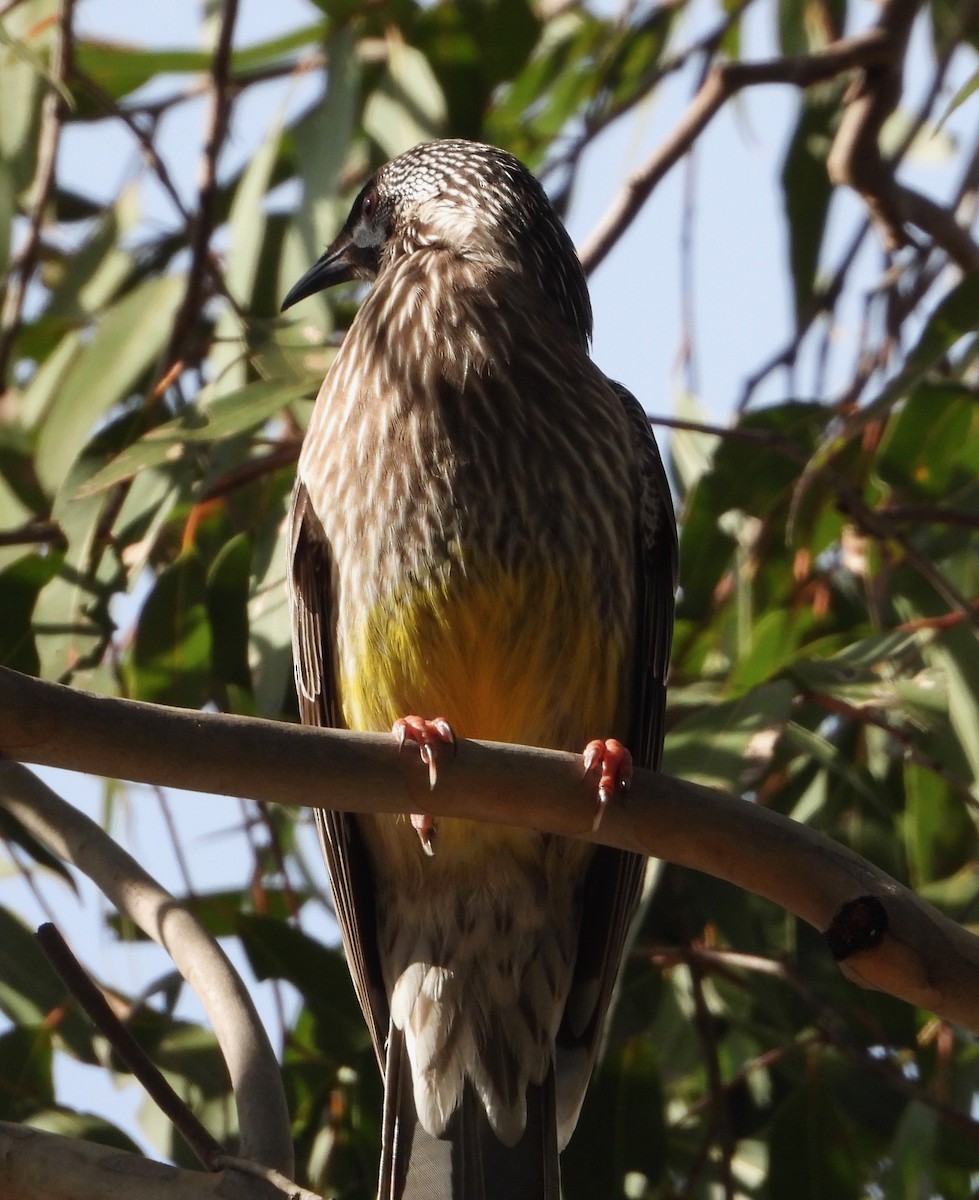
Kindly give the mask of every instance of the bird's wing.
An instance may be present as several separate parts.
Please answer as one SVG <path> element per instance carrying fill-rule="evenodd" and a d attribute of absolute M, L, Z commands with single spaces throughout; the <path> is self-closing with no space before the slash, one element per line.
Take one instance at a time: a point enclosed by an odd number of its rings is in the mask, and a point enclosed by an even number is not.
<path fill-rule="evenodd" d="M 333 641 L 334 619 L 331 550 L 301 479 L 297 479 L 290 517 L 289 552 L 294 662 L 300 716 L 304 724 L 338 728 L 343 726 L 337 689 Z M 389 1021 L 388 1007 L 376 945 L 376 920 L 373 883 L 367 852 L 353 817 L 331 809 L 316 809 L 315 816 L 330 879 L 335 910 L 355 990 L 369 1028 L 378 1060 L 383 1068 Z"/>
<path fill-rule="evenodd" d="M 611 384 L 622 403 L 635 438 L 637 501 L 635 533 L 636 589 L 635 671 L 630 699 L 628 743 L 637 766 L 656 769 L 660 761 L 665 728 L 666 678 L 672 641 L 678 554 L 675 518 L 666 473 L 647 417 L 639 402 L 621 384 Z M 562 1146 L 573 1130 L 600 1047 L 605 1021 L 630 927 L 641 895 L 646 860 L 642 856 L 599 845 L 591 860 L 582 896 L 583 914 L 572 990 L 559 1034 L 557 1074 L 559 1135 Z"/>
<path fill-rule="evenodd" d="M 675 598 L 678 570 L 678 547 L 676 523 L 669 486 L 661 457 L 647 415 L 636 398 L 622 384 L 613 383 L 637 439 L 638 503 L 636 534 L 637 596 L 636 665 L 631 704 L 632 724 L 629 743 L 637 766 L 656 770 L 660 763 L 665 730 L 666 681 L 673 635 Z"/>

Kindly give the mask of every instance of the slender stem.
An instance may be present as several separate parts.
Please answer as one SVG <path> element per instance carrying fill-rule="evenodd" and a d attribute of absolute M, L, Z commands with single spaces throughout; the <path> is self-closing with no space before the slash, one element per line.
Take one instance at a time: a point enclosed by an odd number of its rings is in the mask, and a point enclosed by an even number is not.
<path fill-rule="evenodd" d="M 36 937 L 47 958 L 65 986 L 143 1087 L 149 1096 L 171 1122 L 191 1150 L 207 1170 L 221 1169 L 212 1164 L 225 1151 L 204 1127 L 171 1086 L 137 1041 L 131 1031 L 116 1016 L 103 995 L 74 955 L 56 927 L 49 922 L 39 926 Z"/>

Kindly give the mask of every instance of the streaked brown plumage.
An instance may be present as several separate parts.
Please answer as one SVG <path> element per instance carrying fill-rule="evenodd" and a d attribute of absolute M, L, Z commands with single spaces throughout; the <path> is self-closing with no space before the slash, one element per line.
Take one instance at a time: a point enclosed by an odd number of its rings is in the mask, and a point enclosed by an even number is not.
<path fill-rule="evenodd" d="M 292 514 L 292 597 L 297 685 L 304 722 L 381 730 L 406 713 L 445 716 L 457 735 L 580 750 L 591 737 L 620 737 L 643 766 L 656 765 L 660 753 L 676 562 L 675 526 L 662 466 L 643 410 L 624 389 L 608 381 L 587 357 L 592 317 L 584 277 L 568 237 L 539 184 L 513 157 L 486 145 L 450 140 L 419 146 L 382 167 L 358 197 L 337 241 L 289 294 L 284 307 L 328 285 L 350 279 L 375 280 L 321 389 L 301 455 Z M 385 1075 L 385 1123 L 379 1195 L 424 1200 L 559 1197 L 557 1154 L 577 1120 L 641 881 L 643 862 L 634 856 L 530 832 L 453 820 L 438 821 L 431 858 L 405 818 L 359 818 L 333 811 L 322 818 L 323 842 L 351 972 Z"/>

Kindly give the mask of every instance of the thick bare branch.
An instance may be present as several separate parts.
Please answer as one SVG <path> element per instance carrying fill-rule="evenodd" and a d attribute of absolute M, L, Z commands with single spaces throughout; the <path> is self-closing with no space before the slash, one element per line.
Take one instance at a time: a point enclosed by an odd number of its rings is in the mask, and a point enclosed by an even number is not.
<path fill-rule="evenodd" d="M 243 1154 L 292 1174 L 293 1150 L 289 1118 L 276 1057 L 246 988 L 217 943 L 190 912 L 180 904 L 94 822 L 74 808 L 16 761 L 0 762 L 0 804 L 53 853 L 88 875 L 121 912 L 165 949 L 204 1007 L 228 1067 L 237 1106 Z"/>
<path fill-rule="evenodd" d="M 979 940 L 854 853 L 781 815 L 712 790 L 650 772 L 639 772 L 632 790 L 609 808 L 597 835 L 590 832 L 594 815 L 594 782 L 584 779 L 579 755 L 463 740 L 454 759 L 440 765 L 438 788 L 429 792 L 427 767 L 409 755 L 400 756 L 390 736 L 303 728 L 220 714 L 185 711 L 90 695 L 2 670 L 0 674 L 0 747 L 5 757 L 146 782 L 303 806 L 333 806 L 357 812 L 418 812 L 504 822 L 634 850 L 704 871 L 770 899 L 826 933 L 845 974 L 857 983 L 884 990 L 979 1032 Z"/>
<path fill-rule="evenodd" d="M 232 1171 L 207 1173 L 184 1170 L 112 1148 L 7 1122 L 0 1122 L 0 1194 L 6 1200 L 104 1200 L 108 1197 L 123 1197 L 127 1200 L 283 1200 L 283 1192 L 251 1176 Z"/>
<path fill-rule="evenodd" d="M 915 224 L 938 245 L 966 272 L 979 268 L 979 249 L 966 230 L 957 222 L 952 211 L 895 180 L 895 163 L 884 158 L 880 145 L 881 129 L 901 99 L 904 59 L 913 21 L 920 7 L 920 0 L 889 0 L 883 6 L 876 30 L 893 49 L 888 60 L 867 65 L 860 80 L 852 88 L 846 100 L 843 118 L 827 160 L 827 169 L 833 184 L 850 186 L 862 196 L 887 250 L 894 251 L 908 243 L 907 224 Z"/>

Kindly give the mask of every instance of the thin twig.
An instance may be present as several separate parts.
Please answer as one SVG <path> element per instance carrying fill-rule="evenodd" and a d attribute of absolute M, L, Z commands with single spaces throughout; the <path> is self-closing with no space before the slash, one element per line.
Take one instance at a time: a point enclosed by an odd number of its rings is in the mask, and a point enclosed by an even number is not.
<path fill-rule="evenodd" d="M 695 1025 L 702 1045 L 708 1081 L 708 1092 L 711 1116 L 708 1132 L 708 1142 L 717 1142 L 721 1149 L 721 1177 L 724 1200 L 733 1200 L 734 1194 L 731 1164 L 734 1151 L 734 1146 L 726 1105 L 724 1101 L 725 1087 L 721 1072 L 713 1019 L 704 994 L 704 972 L 696 959 L 691 958 L 688 962 L 692 985 Z"/>
<path fill-rule="evenodd" d="M 139 1044 L 129 1028 L 120 1021 L 109 1005 L 100 989 L 96 986 L 70 949 L 55 925 L 46 922 L 37 929 L 37 940 L 52 966 L 66 987 L 157 1106 L 170 1121 L 193 1153 L 208 1171 L 221 1169 L 213 1164 L 225 1151 L 182 1100 Z"/>
<path fill-rule="evenodd" d="M 807 692 L 800 698 L 827 711 L 859 724 L 870 725 L 882 731 L 899 744 L 909 760 L 934 774 L 944 782 L 950 790 L 962 798 L 975 815 L 979 815 L 979 801 L 972 793 L 968 784 L 957 776 L 938 760 L 922 752 L 909 733 L 887 721 L 873 706 L 856 706 L 823 693 Z"/>
<path fill-rule="evenodd" d="M 895 51 L 888 38 L 875 29 L 841 41 L 811 55 L 791 56 L 748 63 L 727 63 L 715 65 L 683 116 L 660 146 L 628 179 L 582 247 L 580 257 L 586 272 L 593 271 L 610 252 L 661 179 L 689 149 L 695 140 L 728 100 L 746 87 L 777 83 L 806 88 L 854 69 L 890 61 Z"/>
<path fill-rule="evenodd" d="M 283 1193 L 290 1200 L 323 1200 L 322 1196 L 301 1186 L 279 1171 L 248 1160 L 221 1153 L 215 1160 L 216 1167 L 222 1169 L 236 1170 L 266 1181 Z"/>
<path fill-rule="evenodd" d="M 66 545 L 66 539 L 63 531 L 58 523 L 50 520 L 37 519 L 30 520 L 18 529 L 0 530 L 0 547 L 10 546 L 40 544 L 51 545 Z"/>
<path fill-rule="evenodd" d="M 196 894 L 182 840 L 179 836 L 170 806 L 170 802 L 165 790 L 155 785 L 151 790 L 157 799 L 159 810 L 167 831 L 176 863 L 184 885 L 185 893 L 188 898 L 192 897 Z"/>
<path fill-rule="evenodd" d="M 779 1047 L 746 1064 L 742 1071 L 727 1082 L 728 1090 L 752 1072 L 770 1064 L 772 1057 L 777 1061 L 791 1050 L 813 1048 L 828 1043 L 841 1052 L 859 1069 L 876 1075 L 897 1092 L 926 1105 L 975 1142 L 979 1141 L 979 1121 L 949 1105 L 888 1061 L 871 1054 L 851 1037 L 836 1013 L 788 963 L 694 944 L 689 946 L 649 948 L 652 961 L 669 964 L 673 962 L 698 963 L 704 971 L 721 972 L 728 981 L 742 988 L 750 988 L 750 981 L 745 981 L 732 967 L 763 974 L 782 980 L 808 1004 L 816 1015 L 819 1033 L 805 1035 L 789 1047 Z M 712 1100 L 706 1096 L 689 1107 L 673 1125 L 678 1126 L 703 1110 Z"/>
<path fill-rule="evenodd" d="M 223 10 L 213 55 L 210 76 L 210 103 L 204 143 L 199 163 L 197 204 L 191 229 L 190 246 L 191 260 L 187 275 L 187 285 L 181 305 L 175 317 L 169 345 L 162 361 L 164 373 L 176 359 L 183 358 L 182 347 L 199 315 L 210 253 L 210 239 L 214 229 L 217 192 L 217 162 L 227 133 L 233 90 L 229 77 L 229 71 L 238 0 L 223 0 Z"/>
<path fill-rule="evenodd" d="M 692 43 L 655 65 L 628 95 L 619 100 L 603 103 L 604 96 L 599 96 L 590 107 L 584 118 L 582 131 L 574 137 L 569 146 L 545 168 L 545 177 L 559 171 L 567 181 L 554 195 L 555 202 L 562 211 L 566 203 L 571 184 L 583 154 L 602 132 L 626 113 L 635 108 L 667 78 L 684 68 L 693 57 L 703 54 L 707 66 L 725 37 L 754 0 L 738 0 L 715 27 Z"/>
<path fill-rule="evenodd" d="M 42 103 L 36 168 L 31 190 L 31 199 L 25 241 L 10 267 L 0 319 L 0 390 L 6 375 L 11 353 L 20 328 L 27 287 L 38 258 L 42 229 L 55 182 L 58 149 L 66 107 L 63 95 L 64 85 L 72 70 L 72 27 L 74 0 L 62 0 L 59 20 L 52 37 L 51 60 L 51 83 Z"/>
<path fill-rule="evenodd" d="M 166 165 L 158 151 L 152 135 L 144 129 L 131 111 L 118 104 L 98 83 L 85 73 L 78 72 L 78 83 L 102 108 L 105 113 L 121 121 L 137 141 L 146 160 L 153 170 L 158 181 L 185 225 L 190 222 L 191 216 L 184 204 Z"/>

